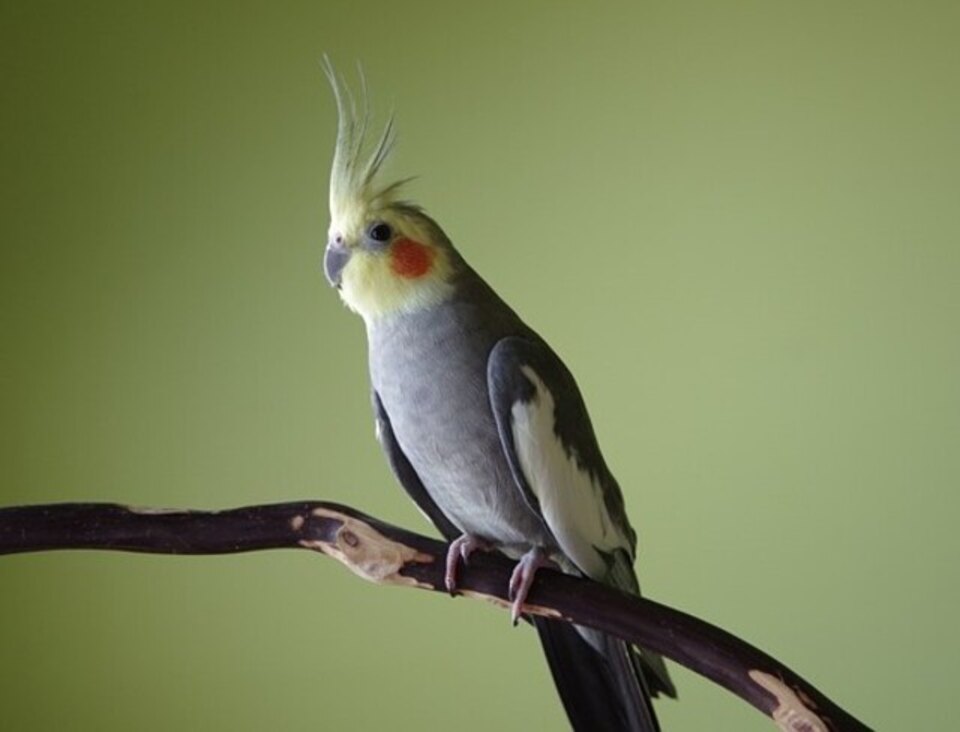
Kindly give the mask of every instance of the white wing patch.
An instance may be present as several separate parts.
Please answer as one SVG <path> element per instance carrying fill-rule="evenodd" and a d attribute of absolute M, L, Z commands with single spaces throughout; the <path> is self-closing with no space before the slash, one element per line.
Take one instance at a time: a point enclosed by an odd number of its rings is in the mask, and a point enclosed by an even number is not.
<path fill-rule="evenodd" d="M 568 452 L 555 432 L 555 401 L 550 391 L 532 368 L 522 365 L 521 370 L 534 386 L 536 393 L 533 399 L 526 403 L 518 401 L 511 408 L 512 427 L 514 446 L 521 469 L 532 491 L 539 501 L 543 516 L 565 554 L 588 576 L 600 579 L 608 569 L 597 549 L 608 551 L 623 549 L 631 554 L 630 541 L 610 518 L 603 497 L 602 488 L 577 463 L 576 455 Z"/>

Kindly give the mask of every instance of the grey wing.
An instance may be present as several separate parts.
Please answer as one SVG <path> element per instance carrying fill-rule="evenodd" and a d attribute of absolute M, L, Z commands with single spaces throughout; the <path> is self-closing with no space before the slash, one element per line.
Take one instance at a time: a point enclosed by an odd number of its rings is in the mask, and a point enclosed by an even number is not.
<path fill-rule="evenodd" d="M 602 457 L 584 403 L 574 379 L 562 362 L 544 343 L 526 338 L 510 337 L 499 340 L 488 357 L 488 384 L 492 409 L 496 420 L 501 442 L 516 483 L 530 506 L 543 518 L 564 554 L 586 575 L 628 590 L 637 591 L 631 566 L 635 554 L 636 536 L 627 519 L 620 490 Z"/>
<path fill-rule="evenodd" d="M 445 539 L 452 540 L 461 534 L 440 509 L 430 496 L 419 477 L 398 443 L 388 415 L 376 390 L 371 393 L 376 423 L 376 434 L 393 472 L 404 489 L 421 511 L 436 527 Z"/>
<path fill-rule="evenodd" d="M 603 460 L 583 399 L 572 375 L 562 362 L 542 341 L 510 336 L 496 343 L 488 359 L 488 384 L 492 410 L 496 420 L 501 443 L 517 485 L 530 507 L 543 518 L 564 554 L 588 577 L 639 595 L 639 587 L 633 569 L 637 538 L 626 516 L 621 490 Z M 607 638 L 599 641 L 587 631 L 593 645 L 617 665 L 640 664 L 649 673 L 650 691 L 677 695 L 662 658 L 648 651 L 637 657 L 621 642 Z M 618 678 L 629 677 L 624 666 Z M 636 673 L 640 685 L 645 674 Z"/>

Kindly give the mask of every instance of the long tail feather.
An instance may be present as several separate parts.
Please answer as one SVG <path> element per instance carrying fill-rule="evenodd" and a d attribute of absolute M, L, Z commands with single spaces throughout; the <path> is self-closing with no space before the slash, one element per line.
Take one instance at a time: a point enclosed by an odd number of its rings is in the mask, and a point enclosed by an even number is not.
<path fill-rule="evenodd" d="M 652 706 L 650 690 L 644 677 L 639 658 L 629 645 L 617 639 L 604 637 L 599 651 L 571 625 L 539 617 L 534 620 L 557 689 L 574 732 L 659 732 L 659 726 Z"/>

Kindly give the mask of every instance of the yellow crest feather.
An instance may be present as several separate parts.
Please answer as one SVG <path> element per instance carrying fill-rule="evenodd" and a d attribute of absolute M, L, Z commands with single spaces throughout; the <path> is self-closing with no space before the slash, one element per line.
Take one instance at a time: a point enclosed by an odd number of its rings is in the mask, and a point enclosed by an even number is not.
<path fill-rule="evenodd" d="M 329 206 L 332 219 L 345 228 L 352 228 L 365 210 L 383 208 L 396 201 L 396 192 L 409 178 L 396 181 L 380 187 L 375 184 L 377 176 L 390 154 L 395 141 L 394 119 L 391 112 L 375 144 L 368 146 L 366 138 L 371 116 L 368 94 L 362 70 L 358 66 L 361 88 L 359 103 L 341 75 L 337 73 L 328 57 L 324 56 L 322 66 L 332 88 L 338 112 L 337 136 L 330 178 Z"/>

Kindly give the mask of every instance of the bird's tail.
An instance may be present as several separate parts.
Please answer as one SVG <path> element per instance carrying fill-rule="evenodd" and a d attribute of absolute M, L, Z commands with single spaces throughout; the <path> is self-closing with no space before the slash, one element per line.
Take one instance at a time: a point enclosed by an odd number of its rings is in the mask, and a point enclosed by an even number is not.
<path fill-rule="evenodd" d="M 675 691 L 667 676 L 663 682 L 656 666 L 663 661 L 657 656 L 642 658 L 628 642 L 590 631 L 591 642 L 573 625 L 536 616 L 534 621 L 556 686 L 574 732 L 659 732 L 659 727 L 651 700 L 659 691 L 675 697 Z"/>

